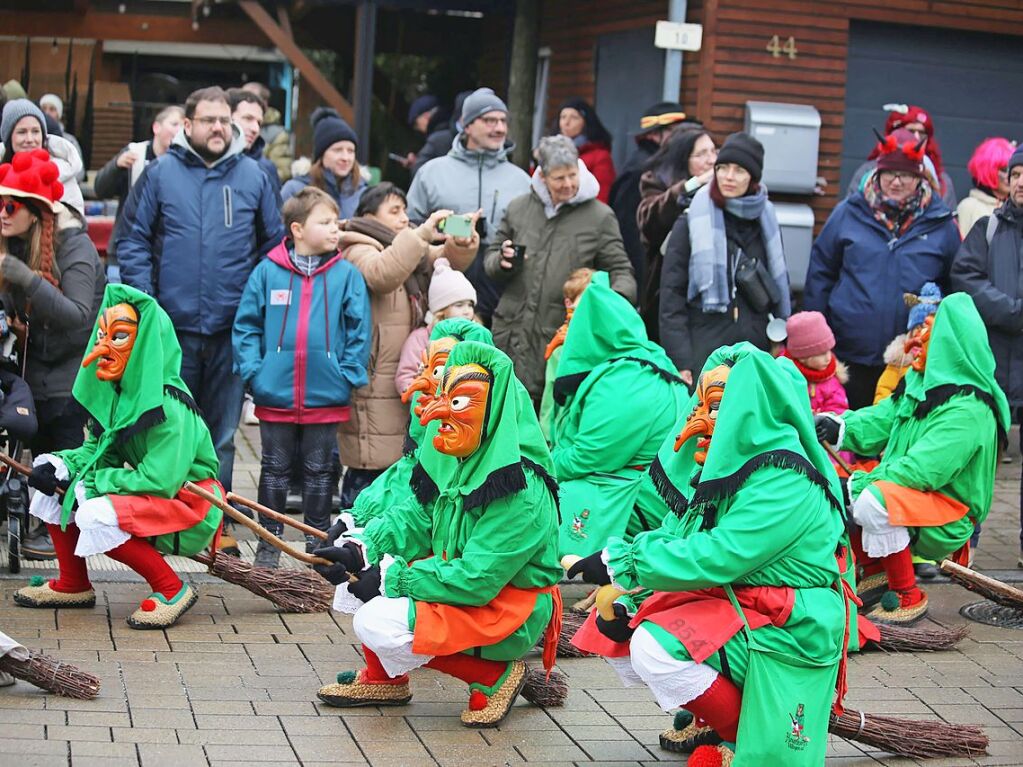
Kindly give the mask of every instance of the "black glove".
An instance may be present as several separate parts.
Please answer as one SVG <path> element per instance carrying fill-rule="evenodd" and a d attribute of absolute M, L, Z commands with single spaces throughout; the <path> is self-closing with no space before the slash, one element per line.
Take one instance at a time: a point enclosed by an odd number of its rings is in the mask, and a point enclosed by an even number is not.
<path fill-rule="evenodd" d="M 339 537 L 341 537 L 348 529 L 347 525 L 343 519 L 340 516 L 337 521 L 326 531 L 327 535 L 323 542 L 322 547 L 333 547 Z"/>
<path fill-rule="evenodd" d="M 613 604 L 613 609 L 616 616 L 614 620 L 606 620 L 598 615 L 596 619 L 596 625 L 601 634 L 615 642 L 620 643 L 630 641 L 635 629 L 629 628 L 630 618 L 624 605 L 617 602 Z"/>
<path fill-rule="evenodd" d="M 358 573 L 358 581 L 349 583 L 349 592 L 362 601 L 367 602 L 372 599 L 381 595 L 380 591 L 381 581 L 381 572 L 379 566 L 374 565 L 368 569 Z"/>
<path fill-rule="evenodd" d="M 47 461 L 44 462 L 33 468 L 27 480 L 30 487 L 32 487 L 46 495 L 53 495 L 58 487 L 66 490 L 69 485 L 69 480 L 58 481 L 56 477 L 56 467 Z"/>
<path fill-rule="evenodd" d="M 333 565 L 314 565 L 313 569 L 332 584 L 337 585 L 348 581 L 347 574 L 359 572 L 365 564 L 358 544 L 351 542 L 347 542 L 341 546 L 327 546 L 316 549 L 312 554 L 331 561 Z"/>
<path fill-rule="evenodd" d="M 814 416 L 814 421 L 817 439 L 833 446 L 837 445 L 840 434 L 841 420 L 835 416 L 830 414 L 825 413 Z"/>
<path fill-rule="evenodd" d="M 581 573 L 584 582 L 596 585 L 609 585 L 611 582 L 610 576 L 605 565 L 601 559 L 602 552 L 600 551 L 581 559 L 572 566 L 567 572 L 567 578 L 572 579 L 577 575 Z"/>

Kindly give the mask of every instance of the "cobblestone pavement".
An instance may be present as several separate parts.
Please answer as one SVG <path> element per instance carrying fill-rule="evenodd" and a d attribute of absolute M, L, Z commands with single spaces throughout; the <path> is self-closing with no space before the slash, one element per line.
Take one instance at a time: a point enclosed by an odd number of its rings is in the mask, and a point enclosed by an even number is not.
<path fill-rule="evenodd" d="M 0 628 L 34 649 L 43 649 L 102 677 L 104 688 L 97 701 L 73 701 L 44 694 L 23 683 L 0 689 L 0 766 L 85 767 L 228 765 L 413 765 L 600 764 L 641 765 L 682 762 L 681 757 L 659 750 L 656 735 L 671 722 L 643 689 L 623 689 L 605 663 L 593 658 L 561 660 L 558 667 L 570 677 L 571 692 L 565 707 L 544 711 L 519 702 L 501 729 L 480 731 L 464 729 L 457 718 L 467 699 L 464 685 L 430 671 L 413 672 L 413 704 L 401 708 L 337 710 L 318 704 L 314 691 L 341 670 L 358 668 L 360 660 L 349 618 L 335 615 L 283 615 L 241 589 L 190 572 L 202 595 L 196 607 L 171 631 L 138 632 L 123 622 L 147 591 L 142 584 L 110 569 L 97 577 L 98 607 L 75 611 L 26 610 L 12 605 L 11 594 L 24 578 L 0 580 Z M 849 706 L 869 712 L 983 725 L 992 742 L 986 758 L 921 762 L 930 765 L 1023 765 L 1023 632 L 971 624 L 972 635 L 954 651 L 931 654 L 861 654 L 851 658 Z M 995 573 L 1016 574 L 1019 455 L 1001 468 L 994 512 L 985 531 L 977 565 Z M 831 737 L 827 767 L 916 764 Z M 934 622 L 963 624 L 957 608 L 977 598 L 951 584 L 928 585 Z M 236 491 L 254 496 L 258 431 L 250 427 L 239 433 Z"/>

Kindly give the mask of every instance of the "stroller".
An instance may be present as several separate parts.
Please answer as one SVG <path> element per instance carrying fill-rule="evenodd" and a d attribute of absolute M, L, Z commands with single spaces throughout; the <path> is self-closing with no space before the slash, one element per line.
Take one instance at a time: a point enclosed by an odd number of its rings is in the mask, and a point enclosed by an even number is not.
<path fill-rule="evenodd" d="M 20 458 L 24 442 L 32 438 L 37 430 L 37 421 L 32 393 L 23 378 L 24 363 L 17 349 L 17 339 L 10 330 L 5 312 L 0 308 L 0 446 L 16 459 Z M 27 531 L 29 519 L 28 512 L 29 497 L 27 482 L 4 465 L 0 471 L 0 521 L 6 520 L 6 547 L 8 554 L 8 569 L 13 574 L 20 572 L 22 556 L 21 543 Z"/>

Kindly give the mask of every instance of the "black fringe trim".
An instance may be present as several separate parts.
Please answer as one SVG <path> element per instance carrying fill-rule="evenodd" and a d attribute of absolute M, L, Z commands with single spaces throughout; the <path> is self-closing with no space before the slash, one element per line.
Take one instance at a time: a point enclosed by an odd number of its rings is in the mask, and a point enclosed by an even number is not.
<path fill-rule="evenodd" d="M 122 429 L 117 432 L 115 439 L 118 444 L 122 444 L 141 433 L 149 429 L 166 421 L 166 415 L 161 405 L 142 413 L 132 425 Z"/>
<path fill-rule="evenodd" d="M 743 485 L 756 470 L 766 466 L 792 470 L 802 474 L 823 491 L 829 503 L 844 517 L 845 511 L 843 505 L 833 495 L 826 479 L 805 457 L 789 450 L 774 450 L 757 455 L 745 463 L 739 470 L 728 476 L 700 483 L 692 500 L 692 504 L 703 503 L 731 496 Z"/>
<path fill-rule="evenodd" d="M 963 385 L 947 384 L 932 388 L 926 392 L 924 400 L 917 405 L 913 414 L 918 421 L 925 418 L 934 410 L 948 402 L 953 397 L 959 395 L 971 395 L 979 399 L 990 409 L 995 420 L 999 447 L 1004 450 L 1008 445 L 1007 435 L 999 421 L 997 408 L 994 398 L 987 392 L 973 385 Z"/>
<path fill-rule="evenodd" d="M 201 409 L 189 393 L 179 388 L 169 385 L 164 385 L 164 393 L 185 405 L 191 411 L 201 417 L 204 417 Z"/>
<path fill-rule="evenodd" d="M 467 510 L 486 505 L 499 499 L 526 489 L 526 480 L 522 463 L 513 463 L 493 471 L 480 486 L 465 496 L 462 507 Z"/>
<path fill-rule="evenodd" d="M 668 477 L 658 455 L 651 464 L 649 471 L 654 486 L 659 495 L 668 507 L 680 520 L 688 510 L 689 501 L 675 486 Z"/>
<path fill-rule="evenodd" d="M 556 505 L 559 511 L 559 521 L 560 519 L 560 511 L 559 486 L 555 478 L 542 466 L 524 457 L 521 460 L 523 467 L 528 468 L 542 480 L 553 497 Z"/>
<path fill-rule="evenodd" d="M 891 394 L 891 398 L 892 402 L 896 402 L 904 394 L 906 386 L 905 380 L 905 376 L 903 376 Z"/>
<path fill-rule="evenodd" d="M 629 360 L 635 362 L 648 368 L 668 383 L 675 385 L 685 386 L 685 384 L 676 372 L 667 371 L 648 360 L 629 356 L 617 359 Z"/>
<path fill-rule="evenodd" d="M 419 447 L 408 431 L 406 431 L 403 442 L 402 452 L 405 457 L 412 455 Z"/>
<path fill-rule="evenodd" d="M 573 394 L 593 370 L 590 370 L 557 378 L 554 384 L 553 393 L 554 401 L 559 405 L 563 405 L 569 396 Z M 684 382 L 680 379 L 677 373 L 664 370 L 647 359 L 629 356 L 608 359 L 608 362 L 626 360 L 637 363 L 648 368 L 665 381 L 672 384 L 685 386 Z"/>
<path fill-rule="evenodd" d="M 414 495 L 421 504 L 425 505 L 433 501 L 439 495 L 439 489 L 418 460 L 412 470 L 409 483 Z"/>

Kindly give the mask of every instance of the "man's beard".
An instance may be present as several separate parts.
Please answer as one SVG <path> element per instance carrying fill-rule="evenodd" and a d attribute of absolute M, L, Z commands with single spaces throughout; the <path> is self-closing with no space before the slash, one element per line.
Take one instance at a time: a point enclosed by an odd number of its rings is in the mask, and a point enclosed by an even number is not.
<path fill-rule="evenodd" d="M 213 152 L 208 148 L 208 144 L 204 145 L 200 145 L 192 144 L 192 147 L 206 163 L 211 163 L 221 158 L 226 152 L 228 148 L 228 144 L 225 140 L 224 149 L 218 152 Z"/>

